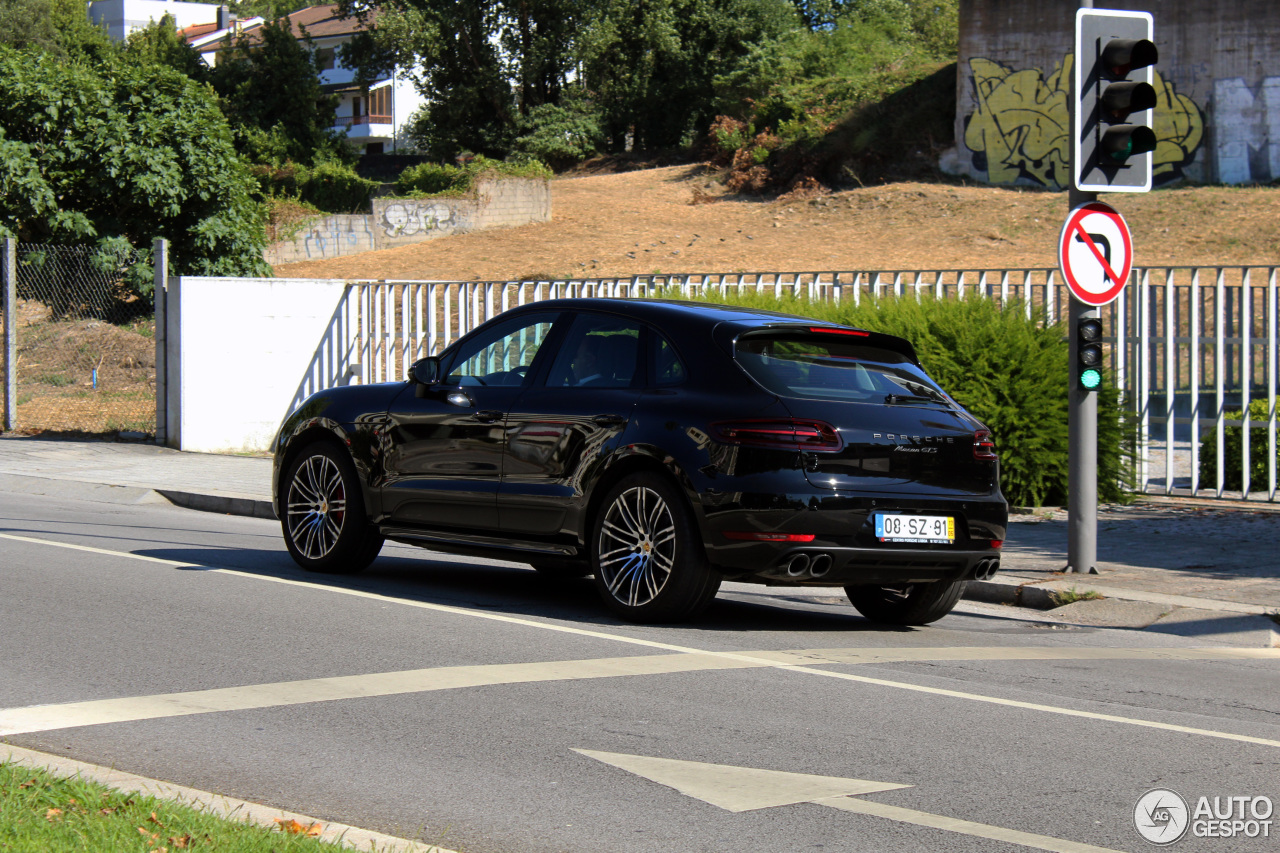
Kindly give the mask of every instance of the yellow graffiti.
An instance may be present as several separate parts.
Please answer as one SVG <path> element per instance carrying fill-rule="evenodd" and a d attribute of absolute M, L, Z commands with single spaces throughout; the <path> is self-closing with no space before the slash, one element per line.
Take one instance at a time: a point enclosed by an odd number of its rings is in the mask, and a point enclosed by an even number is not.
<path fill-rule="evenodd" d="M 1015 71 L 986 59 L 973 57 L 970 62 L 979 105 L 966 130 L 965 143 L 970 150 L 985 153 L 989 182 L 999 184 L 1014 183 L 1020 178 L 1029 178 L 1045 186 L 1060 188 L 1067 183 L 1070 135 L 1068 100 L 1071 60 L 1070 55 L 1046 82 L 1039 69 Z"/>
<path fill-rule="evenodd" d="M 969 150 L 984 155 L 988 182 L 998 184 L 1034 182 L 1049 188 L 1064 189 L 1069 183 L 1070 122 L 1069 97 L 1073 57 L 1069 53 L 1046 80 L 1040 69 L 1015 70 L 978 56 L 969 61 L 978 107 L 969 119 L 964 141 Z M 1173 176 L 1192 159 L 1203 138 L 1203 117 L 1196 104 L 1153 71 L 1153 83 L 1158 99 L 1153 118 L 1158 147 L 1153 154 L 1153 174 Z"/>

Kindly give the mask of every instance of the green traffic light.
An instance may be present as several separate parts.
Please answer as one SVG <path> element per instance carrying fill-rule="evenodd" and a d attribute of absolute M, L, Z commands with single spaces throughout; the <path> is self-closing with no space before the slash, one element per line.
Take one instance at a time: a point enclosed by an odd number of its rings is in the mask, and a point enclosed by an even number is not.
<path fill-rule="evenodd" d="M 1081 386 L 1087 390 L 1095 390 L 1101 385 L 1101 373 L 1097 370 L 1089 369 L 1082 372 L 1079 377 Z"/>

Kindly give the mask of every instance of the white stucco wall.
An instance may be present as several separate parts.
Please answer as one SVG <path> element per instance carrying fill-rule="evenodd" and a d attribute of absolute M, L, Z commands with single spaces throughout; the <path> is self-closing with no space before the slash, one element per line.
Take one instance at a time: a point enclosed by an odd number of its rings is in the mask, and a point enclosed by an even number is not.
<path fill-rule="evenodd" d="M 331 357 L 335 342 L 326 338 L 347 286 L 340 280 L 265 279 L 180 277 L 170 282 L 168 337 L 169 364 L 178 364 L 178 376 L 170 379 L 169 394 L 178 393 L 177 425 L 170 424 L 170 442 L 183 451 L 232 452 L 269 450 L 275 433 L 306 381 L 319 369 L 336 374 L 323 380 L 325 385 L 337 384 L 336 376 L 345 366 Z"/>
<path fill-rule="evenodd" d="M 124 40 L 131 31 L 144 28 L 153 22 L 161 20 L 165 14 L 171 15 L 179 29 L 198 24 L 216 23 L 220 4 L 181 2 L 174 0 L 95 0 L 89 4 L 89 15 L 92 22 L 105 27 L 110 37 L 118 41 Z"/>

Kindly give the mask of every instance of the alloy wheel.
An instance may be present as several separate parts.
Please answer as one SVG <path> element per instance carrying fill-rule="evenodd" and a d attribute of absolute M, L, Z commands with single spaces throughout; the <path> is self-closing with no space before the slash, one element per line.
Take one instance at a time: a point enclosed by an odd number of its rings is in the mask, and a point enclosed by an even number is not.
<path fill-rule="evenodd" d="M 640 607 L 652 601 L 661 593 L 670 578 L 675 565 L 676 529 L 670 508 L 658 493 L 646 487 L 638 486 L 619 493 L 608 509 L 599 533 L 598 558 L 600 577 L 609 593 L 615 600 L 629 607 Z"/>
<path fill-rule="evenodd" d="M 346 516 L 347 500 L 341 473 L 336 463 L 328 455 L 316 454 L 309 457 L 296 469 L 289 488 L 287 501 L 288 529 L 291 540 L 301 554 L 309 560 L 318 560 L 329 554 L 338 543 Z"/>

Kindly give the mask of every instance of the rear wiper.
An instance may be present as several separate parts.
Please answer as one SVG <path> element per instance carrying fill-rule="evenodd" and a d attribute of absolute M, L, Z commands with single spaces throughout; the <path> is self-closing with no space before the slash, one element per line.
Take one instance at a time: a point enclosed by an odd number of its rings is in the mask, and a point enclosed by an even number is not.
<path fill-rule="evenodd" d="M 902 395 L 890 393 L 885 397 L 884 402 L 888 404 L 920 402 L 928 403 L 936 403 L 940 401 L 930 397 L 907 395 Z"/>

